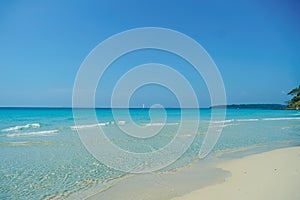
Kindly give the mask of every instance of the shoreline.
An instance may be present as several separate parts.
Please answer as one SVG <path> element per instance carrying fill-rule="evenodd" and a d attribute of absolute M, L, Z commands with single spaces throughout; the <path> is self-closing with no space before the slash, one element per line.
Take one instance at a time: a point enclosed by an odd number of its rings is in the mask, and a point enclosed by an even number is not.
<path fill-rule="evenodd" d="M 243 158 L 231 160 L 217 165 L 222 169 L 230 172 L 231 176 L 227 178 L 224 182 L 207 186 L 207 187 L 196 190 L 180 197 L 172 198 L 172 200 L 178 200 L 219 199 L 225 199 L 236 200 L 241 199 L 245 200 L 250 199 L 266 200 L 277 199 L 279 200 L 284 199 L 295 200 L 300 199 L 299 186 L 300 188 L 300 146 L 292 147 L 274 150 L 258 154 L 247 156 Z"/>
<path fill-rule="evenodd" d="M 229 179 L 231 175 L 230 170 L 224 169 L 221 167 L 224 163 L 233 162 L 242 159 L 246 159 L 249 157 L 284 149 L 293 148 L 289 145 L 277 146 L 276 147 L 264 146 L 255 146 L 244 149 L 236 149 L 231 152 L 221 152 L 221 155 L 217 153 L 203 160 L 197 160 L 194 162 L 177 170 L 162 172 L 155 172 L 147 174 L 129 175 L 119 180 L 105 190 L 89 192 L 89 195 L 78 195 L 83 199 L 93 200 L 100 199 L 116 199 L 133 200 L 137 199 L 154 200 L 158 199 L 163 200 L 177 199 L 174 197 L 181 197 L 177 200 L 191 200 L 186 198 L 186 196 L 200 189 L 201 190 L 207 187 L 224 183 Z M 78 193 L 75 195 L 71 195 L 72 198 L 77 197 Z"/>

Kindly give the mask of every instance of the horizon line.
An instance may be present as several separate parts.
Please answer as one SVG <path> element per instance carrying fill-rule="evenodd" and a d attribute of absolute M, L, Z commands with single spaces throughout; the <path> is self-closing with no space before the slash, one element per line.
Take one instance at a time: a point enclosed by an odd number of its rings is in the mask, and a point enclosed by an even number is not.
<path fill-rule="evenodd" d="M 24 108 L 31 109 L 29 108 L 45 109 L 49 108 L 58 109 L 208 109 L 229 106 L 233 106 L 252 105 L 277 105 L 286 106 L 286 104 L 272 103 L 252 103 L 248 104 L 246 103 L 242 103 L 238 104 L 234 103 L 235 104 L 217 105 L 211 105 L 207 107 L 167 107 L 159 108 L 152 107 L 154 108 L 148 107 L 81 107 L 63 106 L 0 106 L 0 109 L 11 108 Z"/>

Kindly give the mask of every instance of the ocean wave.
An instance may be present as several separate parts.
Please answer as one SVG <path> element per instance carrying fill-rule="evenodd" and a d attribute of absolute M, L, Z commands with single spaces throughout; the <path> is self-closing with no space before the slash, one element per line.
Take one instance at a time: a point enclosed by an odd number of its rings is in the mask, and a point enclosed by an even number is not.
<path fill-rule="evenodd" d="M 70 128 L 73 130 L 81 129 L 86 128 L 91 128 L 99 126 L 104 126 L 108 124 L 106 123 L 99 123 L 97 124 L 91 124 L 85 125 L 71 126 Z"/>
<path fill-rule="evenodd" d="M 18 133 L 13 133 L 5 135 L 8 137 L 20 137 L 35 136 L 45 136 L 54 135 L 58 133 L 58 130 L 47 130 L 45 131 L 30 132 Z"/>
<path fill-rule="evenodd" d="M 234 119 L 229 119 L 231 120 L 219 120 L 211 121 L 211 123 L 216 123 L 214 124 L 223 123 L 229 123 L 234 122 Z"/>
<path fill-rule="evenodd" d="M 92 128 L 100 126 L 117 125 L 121 125 L 121 126 L 126 124 L 126 121 L 116 121 L 118 122 L 112 121 L 108 121 L 110 122 L 106 122 L 95 124 L 89 124 L 73 126 L 70 126 L 71 129 L 74 130 L 88 128 Z M 173 125 L 177 125 L 180 123 L 150 123 L 146 124 L 142 124 L 140 125 L 149 126 L 163 126 L 168 125 L 166 126 Z"/>
<path fill-rule="evenodd" d="M 300 113 L 295 113 L 291 115 L 297 116 L 300 116 Z"/>
<path fill-rule="evenodd" d="M 4 129 L 0 130 L 3 132 L 17 131 L 20 130 L 30 128 L 39 128 L 40 126 L 40 124 L 38 123 L 31 123 L 33 124 L 28 124 L 24 125 L 11 127 Z"/>
<path fill-rule="evenodd" d="M 101 126 L 113 125 L 117 124 L 118 125 L 125 125 L 126 123 L 126 121 L 119 121 L 117 122 L 113 121 L 109 121 L 111 122 L 106 122 L 94 124 L 89 124 L 83 125 L 71 126 L 70 128 L 73 130 L 88 128 L 91 128 Z"/>
<path fill-rule="evenodd" d="M 256 118 L 242 119 L 236 119 L 224 120 L 216 121 L 212 121 L 213 124 L 225 123 L 238 122 L 245 122 L 258 121 L 262 120 L 266 121 L 270 121 L 285 120 L 300 120 L 300 117 L 283 117 L 279 118 L 264 118 L 260 119 Z"/>
<path fill-rule="evenodd" d="M 118 122 L 114 121 L 109 121 L 111 122 L 105 122 L 105 125 L 116 125 L 114 124 L 121 125 L 125 125 L 126 123 L 126 121 L 116 121 Z"/>
<path fill-rule="evenodd" d="M 221 124 L 213 123 L 215 124 L 208 126 L 215 129 L 216 128 L 224 128 L 229 126 L 236 125 L 232 123 L 230 124 Z"/>
<path fill-rule="evenodd" d="M 234 121 L 241 122 L 246 122 L 255 121 L 259 121 L 259 119 L 255 118 L 251 119 L 238 119 Z"/>
<path fill-rule="evenodd" d="M 147 123 L 149 124 L 145 124 L 145 126 L 158 126 L 171 125 L 177 125 L 180 123 Z"/>
<path fill-rule="evenodd" d="M 287 117 L 285 118 L 264 118 L 261 120 L 270 121 L 285 120 L 300 120 L 300 117 Z"/>
<path fill-rule="evenodd" d="M 49 141 L 22 141 L 20 142 L 0 142 L 0 145 L 15 146 L 25 146 L 40 145 L 48 145 L 52 143 Z"/>
<path fill-rule="evenodd" d="M 126 123 L 126 121 L 118 121 L 118 125 L 125 125 Z"/>

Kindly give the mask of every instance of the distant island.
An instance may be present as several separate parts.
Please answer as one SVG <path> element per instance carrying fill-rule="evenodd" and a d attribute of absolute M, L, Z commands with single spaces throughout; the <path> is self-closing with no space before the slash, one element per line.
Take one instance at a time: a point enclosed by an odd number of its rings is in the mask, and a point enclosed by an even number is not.
<path fill-rule="evenodd" d="M 240 104 L 222 105 L 217 105 L 209 107 L 210 109 L 213 108 L 218 108 L 237 109 L 255 109 L 282 110 L 299 110 L 300 108 L 300 85 L 292 90 L 287 94 L 292 96 L 291 100 L 290 100 L 286 103 L 289 105 L 277 104 Z"/>
<path fill-rule="evenodd" d="M 287 109 L 287 106 L 282 104 L 232 104 L 230 105 L 217 105 L 209 107 L 211 108 L 219 108 L 236 109 L 271 109 L 276 110 Z"/>

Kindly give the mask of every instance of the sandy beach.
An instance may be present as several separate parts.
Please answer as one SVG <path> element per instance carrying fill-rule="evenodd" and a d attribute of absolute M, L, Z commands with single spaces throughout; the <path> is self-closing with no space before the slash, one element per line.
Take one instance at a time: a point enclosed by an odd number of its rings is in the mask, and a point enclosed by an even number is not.
<path fill-rule="evenodd" d="M 300 200 L 300 147 L 289 147 L 251 155 L 240 158 L 210 161 L 205 163 L 197 164 L 175 173 L 154 174 L 144 174 L 124 179 L 109 189 L 103 192 L 90 193 L 89 197 L 83 199 L 95 200 L 102 199 L 120 199 L 133 200 L 137 199 L 152 200 L 197 200 L 201 199 L 210 200 L 217 200 L 221 199 L 228 200 L 251 200 L 255 199 L 262 200 L 280 200 L 284 199 L 291 200 Z"/>
<path fill-rule="evenodd" d="M 180 197 L 174 198 L 171 200 L 197 200 L 201 199 L 210 200 L 220 199 L 237 200 L 254 200 L 252 199 L 261 200 L 280 200 L 284 199 L 291 200 L 300 200 L 300 194 L 299 190 L 300 186 L 300 147 L 291 147 L 293 148 L 280 149 L 255 155 L 253 155 L 239 159 L 226 162 L 219 165 L 218 167 L 231 172 L 231 176 L 227 178 L 224 182 L 217 184 L 208 186 Z"/>

